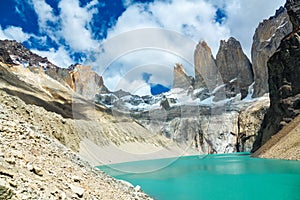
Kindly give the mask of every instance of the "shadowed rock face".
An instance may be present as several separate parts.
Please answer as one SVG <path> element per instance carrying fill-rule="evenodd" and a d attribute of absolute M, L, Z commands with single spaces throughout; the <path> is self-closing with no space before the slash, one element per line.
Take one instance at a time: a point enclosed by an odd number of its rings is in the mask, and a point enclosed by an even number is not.
<path fill-rule="evenodd" d="M 257 139 L 254 144 L 252 152 L 256 150 L 261 146 L 288 123 L 294 119 L 300 112 L 300 81 L 299 77 L 300 71 L 300 31 L 298 29 L 283 39 L 278 49 L 270 59 L 268 63 L 270 99 L 270 107 L 263 121 L 262 126 Z M 300 1 L 288 1 L 286 4 L 292 7 L 288 7 L 288 12 L 293 11 L 293 17 L 297 16 L 298 9 L 300 5 Z M 293 18 L 293 27 L 299 27 L 298 20 Z"/>
<path fill-rule="evenodd" d="M 214 89 L 217 85 L 221 83 L 219 79 L 218 70 L 215 60 L 213 57 L 212 53 L 210 48 L 205 41 L 201 41 L 196 47 L 194 54 L 195 74 L 195 88 L 199 88 L 204 87 L 208 88 L 210 90 Z"/>
<path fill-rule="evenodd" d="M 254 92 L 253 97 L 258 97 L 268 92 L 268 79 L 267 62 L 279 46 L 282 39 L 288 34 L 292 31 L 292 25 L 289 19 L 286 9 L 282 7 L 278 11 L 277 9 L 275 16 L 261 22 L 257 28 L 254 35 L 251 53 L 254 76 L 255 85 L 254 86 Z"/>
<path fill-rule="evenodd" d="M 287 1 L 285 5 L 286 9 L 288 10 L 288 14 L 291 22 L 292 22 L 293 26 L 293 30 L 295 30 L 299 28 L 300 24 L 300 5 L 298 0 L 287 0 Z"/>
<path fill-rule="evenodd" d="M 242 92 L 242 99 L 246 96 L 248 92 L 248 88 L 253 82 L 253 76 L 252 65 L 247 57 L 244 53 L 240 44 L 235 38 L 231 37 L 228 41 L 221 40 L 219 50 L 216 57 L 216 61 L 218 68 L 220 74 L 224 83 L 230 85 L 228 92 L 233 92 L 235 96 L 238 93 Z M 234 80 L 235 80 L 232 84 L 228 84 Z"/>

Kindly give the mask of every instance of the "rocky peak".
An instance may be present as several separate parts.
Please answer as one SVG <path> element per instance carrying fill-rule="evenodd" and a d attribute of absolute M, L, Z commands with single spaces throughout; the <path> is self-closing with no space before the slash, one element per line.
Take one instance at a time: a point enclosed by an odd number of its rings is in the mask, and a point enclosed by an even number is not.
<path fill-rule="evenodd" d="M 204 87 L 208 88 L 209 90 L 213 90 L 218 84 L 218 71 L 216 63 L 214 59 L 210 48 L 205 41 L 200 41 L 196 47 L 194 54 L 195 75 L 195 88 L 199 88 Z"/>
<path fill-rule="evenodd" d="M 216 61 L 218 68 L 219 72 L 224 83 L 228 85 L 227 90 L 227 94 L 232 93 L 234 97 L 237 93 L 241 93 L 243 99 L 247 95 L 248 91 L 248 87 L 253 83 L 253 76 L 252 65 L 247 57 L 244 53 L 241 46 L 240 42 L 235 39 L 236 38 L 231 37 L 227 41 L 221 40 L 219 49 L 216 57 Z"/>
<path fill-rule="evenodd" d="M 78 64 L 74 66 L 73 66 L 69 73 L 71 78 L 72 82 L 71 86 L 73 90 L 82 95 L 89 98 L 94 98 L 96 94 L 104 92 L 108 92 L 108 89 L 104 86 L 103 79 L 103 78 L 94 71 L 93 71 L 91 66 L 83 66 Z"/>
<path fill-rule="evenodd" d="M 83 66 L 79 64 L 72 65 L 68 68 L 61 68 L 53 64 L 45 57 L 44 58 L 32 52 L 23 46 L 22 44 L 15 41 L 6 40 L 0 41 L 0 61 L 10 64 L 22 65 L 29 68 L 32 72 L 39 73 L 44 73 L 54 79 L 58 81 L 65 86 L 70 87 L 75 91 L 82 95 L 87 97 L 92 98 L 98 93 L 103 91 L 107 92 L 108 90 L 104 85 L 102 77 L 100 76 L 89 67 Z"/>
<path fill-rule="evenodd" d="M 193 83 L 192 82 L 192 78 L 189 77 L 185 71 L 182 65 L 177 63 L 174 67 L 174 75 L 173 84 L 173 88 L 182 88 L 186 89 L 190 87 Z"/>
<path fill-rule="evenodd" d="M 14 64 L 22 64 L 25 66 L 31 67 L 36 66 L 41 66 L 45 68 L 56 68 L 58 67 L 53 64 L 45 57 L 44 58 L 32 52 L 25 47 L 20 43 L 16 41 L 8 40 L 0 40 L 0 48 L 2 53 L 1 57 L 3 58 L 0 58 L 5 60 L 6 61 L 5 63 L 11 62 L 9 63 Z M 9 56 L 10 58 L 6 57 Z"/>
<path fill-rule="evenodd" d="M 261 96 L 269 91 L 268 88 L 268 79 L 267 62 L 274 53 L 279 46 L 282 39 L 288 34 L 292 31 L 292 25 L 289 19 L 289 17 L 286 9 L 281 7 L 278 11 L 277 9 L 275 16 L 271 17 L 267 20 L 263 20 L 259 25 L 256 30 L 254 35 L 251 53 L 254 76 L 255 85 L 254 86 L 254 92 L 253 97 L 257 97 Z"/>
<path fill-rule="evenodd" d="M 269 60 L 268 65 L 269 80 L 268 78 L 270 97 L 270 107 L 264 118 L 261 129 L 253 147 L 253 151 L 255 151 L 285 126 L 300 114 L 300 81 L 299 77 L 300 71 L 300 40 L 299 36 L 300 34 L 299 28 L 285 37 L 281 42 L 279 47 Z M 286 5 L 288 10 L 292 10 L 291 17 L 295 19 L 292 20 L 294 27 L 298 24 L 297 20 L 300 20 L 300 16 L 296 15 L 300 4 L 300 1 L 290 1 L 288 0 Z"/>

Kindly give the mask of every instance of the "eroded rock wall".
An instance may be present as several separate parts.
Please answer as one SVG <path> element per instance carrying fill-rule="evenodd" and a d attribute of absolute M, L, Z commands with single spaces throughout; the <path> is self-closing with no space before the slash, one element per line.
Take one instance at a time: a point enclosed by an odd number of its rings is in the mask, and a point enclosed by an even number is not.
<path fill-rule="evenodd" d="M 286 8 L 281 7 L 278 11 L 277 9 L 275 16 L 271 17 L 268 19 L 261 22 L 257 28 L 253 37 L 253 42 L 251 51 L 252 63 L 254 74 L 254 81 L 255 81 L 253 97 L 258 97 L 262 96 L 269 91 L 268 88 L 268 70 L 267 63 L 269 59 L 274 53 L 279 46 L 282 39 L 288 34 L 292 31 L 292 24 L 289 19 Z"/>
<path fill-rule="evenodd" d="M 288 35 L 282 40 L 278 49 L 268 61 L 268 69 L 269 77 L 268 81 L 269 85 L 270 101 L 270 107 L 263 121 L 261 130 L 257 139 L 254 144 L 252 152 L 254 152 L 264 144 L 275 134 L 294 119 L 300 112 L 300 81 L 299 77 L 300 71 L 300 33 L 299 29 L 298 16 L 300 4 L 300 1 L 287 1 L 286 6 L 289 14 L 292 13 L 292 19 L 294 31 Z"/>

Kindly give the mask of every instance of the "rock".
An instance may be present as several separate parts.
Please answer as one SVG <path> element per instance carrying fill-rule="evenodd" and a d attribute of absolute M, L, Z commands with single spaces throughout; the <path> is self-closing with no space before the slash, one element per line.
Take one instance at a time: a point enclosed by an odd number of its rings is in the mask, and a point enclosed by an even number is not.
<path fill-rule="evenodd" d="M 3 48 L 1 42 L 0 45 L 0 62 L 6 63 L 9 64 L 13 64 L 13 61 L 9 55 L 9 54 L 5 48 Z"/>
<path fill-rule="evenodd" d="M 80 182 L 81 180 L 81 178 L 77 176 L 72 176 L 73 181 L 76 182 Z"/>
<path fill-rule="evenodd" d="M 174 69 L 173 87 L 174 88 L 180 88 L 187 89 L 191 86 L 193 85 L 193 79 L 187 75 L 182 65 L 180 64 L 175 64 Z"/>
<path fill-rule="evenodd" d="M 261 127 L 261 123 L 269 107 L 269 98 L 265 98 L 261 100 L 256 102 L 248 107 L 244 110 L 241 111 L 238 117 L 238 136 L 237 151 L 242 152 L 250 152 L 255 141 L 257 137 L 258 131 L 259 131 Z"/>
<path fill-rule="evenodd" d="M 69 186 L 72 191 L 73 192 L 80 198 L 82 198 L 85 191 L 82 187 L 77 186 L 70 184 L 69 185 Z"/>
<path fill-rule="evenodd" d="M 13 110 L 14 109 L 17 109 L 19 107 L 16 105 L 12 105 Z"/>
<path fill-rule="evenodd" d="M 32 171 L 33 173 L 39 176 L 43 176 L 42 169 L 39 167 L 35 166 Z"/>
<path fill-rule="evenodd" d="M 13 181 L 9 181 L 9 185 L 12 187 L 16 188 L 17 187 L 17 183 Z"/>
<path fill-rule="evenodd" d="M 64 125 L 67 121 L 65 120 L 67 119 L 62 118 L 61 121 Z"/>
<path fill-rule="evenodd" d="M 195 75 L 195 82 L 194 87 L 195 89 L 202 88 L 207 88 L 211 91 L 218 85 L 221 83 L 219 79 L 218 69 L 214 59 L 210 48 L 205 41 L 201 41 L 196 47 L 194 54 Z"/>
<path fill-rule="evenodd" d="M 28 163 L 27 165 L 27 169 L 31 172 L 32 172 L 37 175 L 39 176 L 43 176 L 42 169 L 40 167 L 32 165 L 33 164 Z"/>
<path fill-rule="evenodd" d="M 292 31 L 292 25 L 289 19 L 286 9 L 282 7 L 278 10 L 277 9 L 275 16 L 269 18 L 260 23 L 256 30 L 253 38 L 253 42 L 251 52 L 252 62 L 254 74 L 254 81 L 255 81 L 253 97 L 259 97 L 268 92 L 268 72 L 267 63 L 269 59 L 280 45 L 280 41 L 288 34 Z"/>
<path fill-rule="evenodd" d="M 295 0 L 287 0 L 285 6 L 285 7 L 287 10 L 290 20 L 291 21 L 293 25 L 293 29 L 294 31 L 298 29 L 300 25 L 300 6 L 299 1 Z"/>
<path fill-rule="evenodd" d="M 65 200 L 67 197 L 65 192 L 61 192 L 61 200 Z"/>
<path fill-rule="evenodd" d="M 137 185 L 134 187 L 135 192 L 136 191 L 140 191 L 141 190 L 141 186 Z"/>
<path fill-rule="evenodd" d="M 19 159 L 23 159 L 24 157 L 24 156 L 21 151 L 16 150 L 14 151 L 13 152 L 13 156 Z"/>
<path fill-rule="evenodd" d="M 258 137 L 253 146 L 252 152 L 254 152 L 264 144 L 275 134 L 280 130 L 290 121 L 300 114 L 300 81 L 299 77 L 300 71 L 300 31 L 298 30 L 291 33 L 282 40 L 278 49 L 268 61 L 268 67 L 269 79 L 268 79 L 270 94 L 270 107 L 262 123 L 262 128 L 260 129 Z M 295 27 L 299 25 L 296 17 L 298 16 L 300 1 L 287 1 L 287 8 L 290 14 L 292 11 L 293 25 Z"/>
<path fill-rule="evenodd" d="M 244 53 L 240 44 L 235 38 L 231 37 L 227 41 L 221 40 L 219 49 L 216 58 L 216 63 L 223 82 L 229 86 L 226 90 L 226 94 L 227 98 L 234 96 L 239 93 L 243 93 L 242 100 L 248 93 L 248 87 L 254 82 L 253 76 L 252 65 L 247 57 Z"/>
<path fill-rule="evenodd" d="M 12 190 L 6 186 L 4 182 L 1 180 L 0 185 L 0 199 L 6 200 L 11 199 L 12 199 L 12 198 L 14 194 Z"/>
<path fill-rule="evenodd" d="M 10 164 L 13 165 L 17 164 L 16 163 L 16 161 L 14 157 L 7 157 L 9 158 L 5 158 L 5 161 Z"/>
<path fill-rule="evenodd" d="M 0 175 L 12 178 L 14 177 L 14 174 L 8 170 L 7 169 L 3 169 L 1 166 L 0 171 Z"/>

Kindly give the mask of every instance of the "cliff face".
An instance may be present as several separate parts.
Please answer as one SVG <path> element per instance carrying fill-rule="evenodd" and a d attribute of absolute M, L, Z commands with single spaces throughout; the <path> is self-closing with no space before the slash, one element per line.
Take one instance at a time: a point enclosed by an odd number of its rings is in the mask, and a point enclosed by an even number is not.
<path fill-rule="evenodd" d="M 214 89 L 219 83 L 219 78 L 217 66 L 214 58 L 213 57 L 210 47 L 208 46 L 206 42 L 202 41 L 196 46 L 196 48 L 194 54 L 195 75 L 195 88 L 199 88 L 204 87 L 209 89 L 210 91 Z"/>
<path fill-rule="evenodd" d="M 104 92 L 108 92 L 108 90 L 105 86 L 103 82 L 103 78 L 93 71 L 91 67 L 89 66 L 75 65 L 69 73 L 72 81 L 72 83 L 71 87 L 78 93 L 90 99 L 94 98 L 96 94 Z"/>
<path fill-rule="evenodd" d="M 235 38 L 231 37 L 228 41 L 222 40 L 220 44 L 219 50 L 216 57 L 216 61 L 218 68 L 219 72 L 224 83 L 228 84 L 227 95 L 229 97 L 234 96 L 238 93 L 241 93 L 243 99 L 247 95 L 248 91 L 248 87 L 253 83 L 253 76 L 252 65 L 247 57 L 244 53 L 240 44 Z M 233 93 L 231 95 L 228 93 Z"/>
<path fill-rule="evenodd" d="M 300 112 L 300 81 L 299 77 L 300 71 L 300 34 L 298 21 L 294 18 L 293 21 L 294 32 L 285 37 L 282 41 L 278 49 L 268 61 L 269 82 L 270 102 L 270 107 L 262 123 L 262 128 L 259 133 L 258 138 L 254 144 L 253 151 L 257 150 L 262 145 L 281 129 L 295 118 Z M 300 7 L 300 1 L 288 1 L 287 4 L 288 13 L 292 13 Z M 297 16 L 296 14 L 291 17 Z"/>
<path fill-rule="evenodd" d="M 286 4 L 285 5 L 286 9 L 287 9 L 290 20 L 292 22 L 293 26 L 293 30 L 296 30 L 300 25 L 300 6 L 298 1 L 296 0 L 287 0 Z"/>
<path fill-rule="evenodd" d="M 252 147 L 263 118 L 269 105 L 269 98 L 262 98 L 258 100 L 246 103 L 238 103 L 234 105 L 224 105 L 220 107 L 216 107 L 189 105 L 172 106 L 166 110 L 162 108 L 149 111 L 148 116 L 146 112 L 138 116 L 134 116 L 143 126 L 150 130 L 155 130 L 176 142 L 182 144 L 187 144 L 199 152 L 204 154 L 217 153 L 230 153 L 240 151 L 250 151 Z"/>
<path fill-rule="evenodd" d="M 268 92 L 268 79 L 267 62 L 279 46 L 282 39 L 288 34 L 292 31 L 292 25 L 287 14 L 287 10 L 282 7 L 278 11 L 277 9 L 275 16 L 261 22 L 257 28 L 254 35 L 251 53 L 253 69 L 254 73 L 254 82 L 255 80 L 253 97 L 258 97 Z"/>

